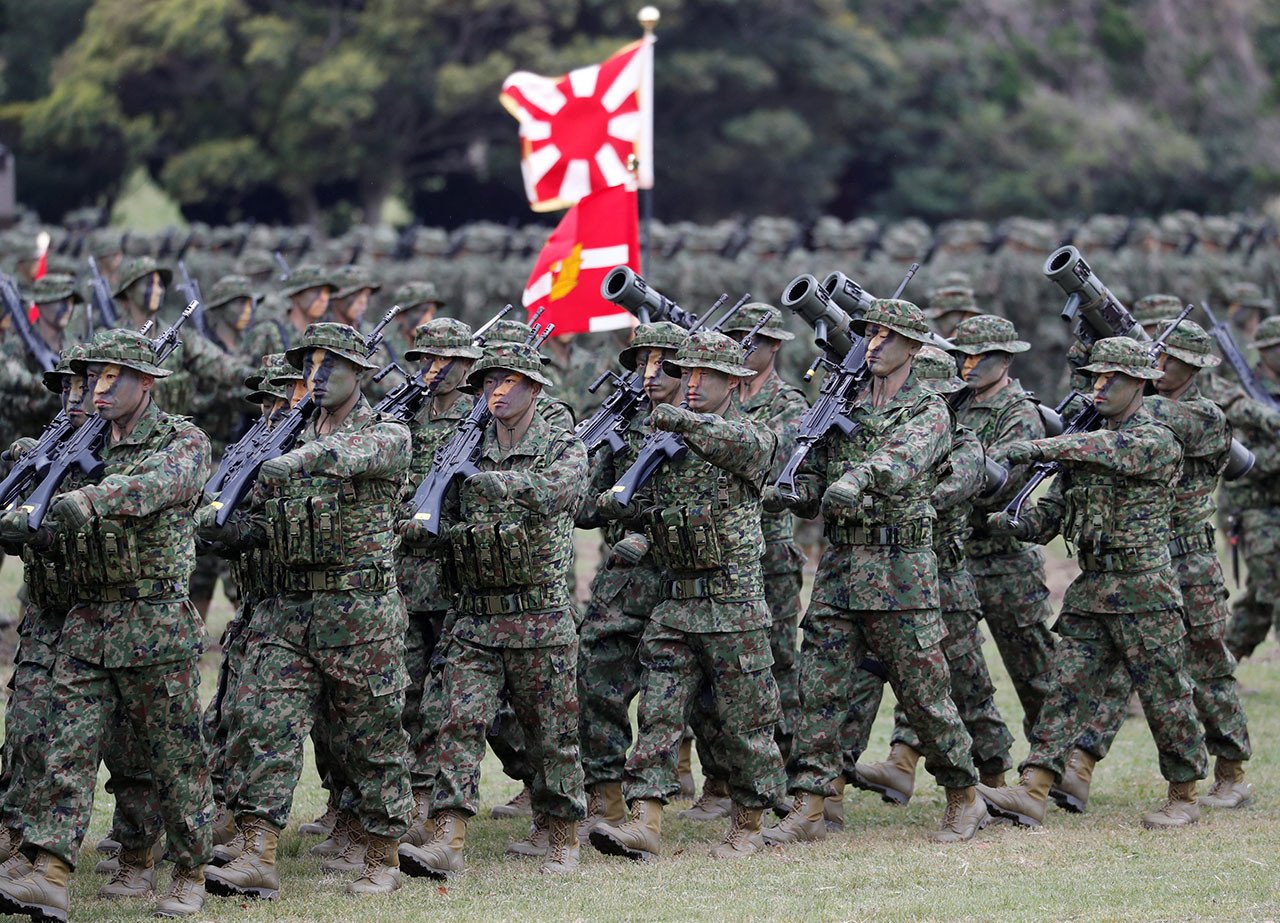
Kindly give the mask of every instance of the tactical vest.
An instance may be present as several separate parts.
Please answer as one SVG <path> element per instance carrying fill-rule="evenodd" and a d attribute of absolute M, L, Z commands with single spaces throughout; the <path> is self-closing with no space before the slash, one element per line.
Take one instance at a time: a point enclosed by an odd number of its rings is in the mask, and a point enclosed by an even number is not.
<path fill-rule="evenodd" d="M 71 569 L 67 559 L 66 545 L 67 537 L 60 533 L 54 533 L 53 546 L 41 552 L 37 552 L 29 545 L 24 545 L 21 554 L 24 565 L 24 578 L 29 603 L 34 607 L 43 611 L 64 614 L 73 607 L 75 600 Z"/>
<path fill-rule="evenodd" d="M 1077 546 L 1080 565 L 1084 570 L 1126 570 L 1155 566 L 1167 559 L 1167 546 L 1170 536 L 1169 526 L 1173 500 L 1170 485 L 1087 470 L 1077 469 L 1071 473 L 1071 483 L 1065 494 L 1066 506 L 1061 534 Z"/>

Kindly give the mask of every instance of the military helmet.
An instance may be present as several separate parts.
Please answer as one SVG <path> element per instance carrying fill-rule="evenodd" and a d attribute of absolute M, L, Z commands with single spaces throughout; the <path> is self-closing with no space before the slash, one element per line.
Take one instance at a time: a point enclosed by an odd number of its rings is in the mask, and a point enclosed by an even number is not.
<path fill-rule="evenodd" d="M 72 367 L 72 363 L 83 360 L 87 348 L 82 344 L 71 344 L 63 350 L 55 367 L 42 375 L 42 382 L 45 388 L 55 394 L 60 394 L 62 390 L 62 382 L 63 378 L 75 375 L 84 375 L 83 369 L 78 371 Z"/>
<path fill-rule="evenodd" d="M 912 369 L 918 379 L 926 382 L 930 388 L 941 393 L 955 393 L 961 391 L 967 387 L 966 383 L 959 377 L 957 364 L 953 357 L 938 347 L 927 344 L 921 347 L 914 359 Z"/>
<path fill-rule="evenodd" d="M 1114 372 L 1138 379 L 1151 380 L 1160 378 L 1162 373 L 1152 365 L 1148 345 L 1128 337 L 1110 337 L 1096 341 L 1091 350 L 1089 364 L 1082 367 L 1082 371 L 1098 374 Z"/>
<path fill-rule="evenodd" d="M 745 355 L 741 344 L 724 334 L 716 331 L 702 330 L 690 335 L 680 348 L 675 358 L 663 361 L 663 369 L 666 374 L 674 378 L 682 377 L 683 369 L 706 368 L 731 376 L 747 378 L 758 374 L 745 365 Z"/>
<path fill-rule="evenodd" d="M 637 357 L 640 350 L 650 348 L 677 351 L 688 341 L 690 335 L 686 329 L 668 320 L 636 326 L 631 344 L 619 352 L 619 363 L 629 371 L 636 371 Z"/>
<path fill-rule="evenodd" d="M 546 358 L 530 346 L 512 343 L 502 343 L 486 351 L 484 356 L 473 367 L 467 376 L 466 390 L 476 394 L 482 391 L 484 378 L 487 372 L 496 369 L 513 371 L 523 375 L 545 387 L 550 387 L 554 384 L 542 369 Z"/>
<path fill-rule="evenodd" d="M 115 364 L 158 378 L 168 377 L 172 372 L 155 364 L 156 355 L 152 340 L 140 333 L 126 328 L 100 330 L 87 346 L 83 355 L 70 361 L 72 371 L 78 374 L 85 374 L 88 365 L 92 363 Z"/>
<path fill-rule="evenodd" d="M 331 280 L 336 288 L 333 297 L 338 298 L 345 298 L 350 297 L 362 290 L 367 289 L 373 292 L 379 291 L 382 286 L 375 280 L 371 271 L 363 266 L 349 264 L 338 267 L 331 272 Z"/>
<path fill-rule="evenodd" d="M 367 355 L 364 339 L 358 331 L 348 325 L 334 322 L 321 322 L 308 325 L 298 343 L 287 350 L 285 354 L 288 362 L 296 368 L 302 369 L 306 354 L 316 349 L 321 349 L 332 353 L 353 363 L 362 369 L 371 370 L 379 367 Z"/>
<path fill-rule="evenodd" d="M 1028 342 L 1018 339 L 1016 329 L 1011 320 L 995 315 L 984 315 L 965 318 L 956 328 L 950 338 L 953 350 L 968 355 L 976 355 L 989 352 L 1003 352 L 1011 354 L 1026 352 L 1031 348 Z"/>
<path fill-rule="evenodd" d="M 761 320 L 768 319 L 763 327 L 759 330 L 758 335 L 781 341 L 795 340 L 795 336 L 782 325 L 782 313 L 775 307 L 763 302 L 754 302 L 745 305 L 720 328 L 723 333 L 747 332 L 753 329 Z"/>
<path fill-rule="evenodd" d="M 132 284 L 150 273 L 158 273 L 166 287 L 170 284 L 173 275 L 172 270 L 157 263 L 155 259 L 149 256 L 141 256 L 125 260 L 121 265 L 116 286 L 112 296 L 119 297 Z"/>
<path fill-rule="evenodd" d="M 483 355 L 483 351 L 473 344 L 473 332 L 470 326 L 457 319 L 443 317 L 434 319 L 416 328 L 413 332 L 412 345 L 404 354 L 406 359 L 419 360 L 429 355 L 469 359 L 480 359 Z"/>
<path fill-rule="evenodd" d="M 852 319 L 851 326 L 859 336 L 865 336 L 867 327 L 873 325 L 887 328 L 909 339 L 922 343 L 930 342 L 933 336 L 927 325 L 923 312 L 913 303 L 899 299 L 876 299 L 863 317 Z"/>
<path fill-rule="evenodd" d="M 429 281 L 419 281 L 415 282 L 408 282 L 397 288 L 392 301 L 406 310 L 427 304 L 434 303 L 442 307 L 448 303 L 439 294 L 436 285 Z"/>
<path fill-rule="evenodd" d="M 337 288 L 328 272 L 322 267 L 315 265 L 305 265 L 293 270 L 282 288 L 282 293 L 287 296 L 295 295 L 308 289 L 324 287 L 332 291 Z"/>
<path fill-rule="evenodd" d="M 1164 351 L 1169 355 L 1197 368 L 1210 368 L 1218 366 L 1221 362 L 1220 357 L 1215 354 L 1213 340 L 1205 330 L 1192 320 L 1184 319 L 1169 335 L 1164 343 Z M 1173 318 L 1161 318 L 1161 325 L 1165 326 L 1173 322 Z"/>
<path fill-rule="evenodd" d="M 1165 318 L 1173 318 L 1182 310 L 1183 304 L 1176 296 L 1165 294 L 1149 294 L 1139 299 L 1134 303 L 1132 312 L 1135 319 L 1139 324 L 1148 325 Z"/>
<path fill-rule="evenodd" d="M 204 307 L 209 310 L 215 310 L 225 306 L 238 299 L 255 297 L 251 281 L 248 277 L 240 275 L 229 275 L 221 278 L 213 285 L 204 303 Z"/>
<path fill-rule="evenodd" d="M 1280 316 L 1266 317 L 1261 321 L 1251 341 L 1252 346 L 1259 349 L 1280 345 Z"/>
<path fill-rule="evenodd" d="M 83 297 L 77 289 L 74 277 L 70 275 L 49 273 L 35 282 L 31 290 L 31 301 L 37 305 L 51 303 L 67 299 L 74 301 L 82 301 Z"/>

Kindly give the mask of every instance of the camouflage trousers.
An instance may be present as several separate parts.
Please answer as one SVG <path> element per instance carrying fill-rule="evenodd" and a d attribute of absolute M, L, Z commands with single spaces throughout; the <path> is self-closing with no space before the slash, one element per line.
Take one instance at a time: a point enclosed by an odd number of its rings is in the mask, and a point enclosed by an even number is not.
<path fill-rule="evenodd" d="M 767 628 L 715 633 L 689 633 L 651 621 L 645 628 L 639 660 L 643 669 L 640 694 L 638 740 L 626 767 L 625 789 L 628 800 L 647 799 L 671 800 L 679 796 L 678 753 L 688 715 L 704 685 L 712 698 L 707 708 L 718 735 L 710 742 L 712 752 L 718 754 L 734 801 L 752 809 L 772 805 L 784 784 L 783 765 L 774 734 L 780 711 L 777 684 L 771 671 L 772 657 Z"/>
<path fill-rule="evenodd" d="M 580 630 L 579 663 L 577 686 L 581 711 L 580 726 L 580 743 L 585 782 L 588 787 L 603 782 L 618 782 L 624 778 L 627 751 L 633 743 L 634 735 L 629 709 L 641 688 L 640 646 L 648 618 L 623 613 L 619 598 L 606 605 L 591 602 Z"/>
<path fill-rule="evenodd" d="M 585 797 L 579 747 L 579 716 L 576 680 L 578 644 L 534 648 L 492 647 L 453 637 L 441 672 L 447 705 L 436 743 L 436 771 L 431 814 L 450 809 L 476 814 L 479 808 L 478 788 L 486 738 L 498 714 L 505 693 L 521 728 L 532 776 L 529 780 L 534 812 L 564 819 L 582 819 L 585 815 Z"/>
<path fill-rule="evenodd" d="M 1250 656 L 1273 628 L 1280 632 L 1280 508 L 1244 510 L 1240 515 L 1240 530 L 1239 547 L 1247 569 L 1245 594 L 1232 606 L 1231 620 L 1225 642 L 1237 660 Z"/>
<path fill-rule="evenodd" d="M 405 664 L 409 682 L 406 693 L 402 722 L 410 745 L 411 761 L 410 766 L 411 786 L 416 792 L 430 789 L 434 775 L 434 768 L 429 762 L 425 763 L 418 758 L 417 742 L 427 736 L 423 706 L 425 689 L 428 685 L 432 656 L 441 637 L 446 611 L 424 612 L 409 611 L 405 640 Z M 430 734 L 433 739 L 442 716 L 436 713 Z"/>
<path fill-rule="evenodd" d="M 1205 732 L 1205 742 L 1209 754 L 1222 759 L 1244 762 L 1251 758 L 1251 747 L 1247 722 L 1234 674 L 1236 662 L 1224 643 L 1228 615 L 1225 603 L 1227 596 L 1225 588 L 1220 582 L 1215 585 L 1182 586 L 1187 671 L 1194 684 L 1193 702 Z M 1134 686 L 1128 671 L 1120 666 L 1107 679 L 1097 711 L 1076 745 L 1100 760 L 1105 757 L 1127 716 L 1127 703 Z"/>
<path fill-rule="evenodd" d="M 151 781 L 145 803 L 163 818 L 163 828 L 168 838 L 168 857 L 184 868 L 205 864 L 212 858 L 211 826 L 213 801 L 207 757 L 200 732 L 199 677 L 197 659 L 112 670 L 60 654 L 52 672 L 49 719 L 53 733 L 45 748 L 46 777 L 32 801 L 32 821 L 26 832 L 26 841 L 74 865 L 91 816 L 98 765 L 113 733 L 114 715 L 124 713 Z M 146 830 L 125 848 L 148 846 L 159 838 L 160 830 Z M 151 811 L 145 808 L 139 812 L 144 823 L 150 823 Z"/>
<path fill-rule="evenodd" d="M 788 768 L 790 791 L 834 795 L 833 781 L 844 772 L 842 731 L 855 687 L 865 681 L 860 666 L 868 655 L 880 661 L 911 726 L 918 732 L 927 768 L 945 788 L 963 788 L 976 784 L 977 776 L 971 754 L 973 743 L 950 696 L 951 678 L 942 647 L 944 628 L 938 610 L 877 611 L 839 609 L 819 602 L 811 605 L 803 622 L 804 638 L 800 659 L 801 715 Z"/>
<path fill-rule="evenodd" d="M 1024 733 L 1030 734 L 1049 689 L 1054 659 L 1054 638 L 1049 628 L 1053 615 L 1045 580 L 1043 558 L 1038 549 L 1031 548 L 1020 554 L 1000 558 L 997 566 L 991 567 L 991 560 L 972 570 L 982 614 L 1010 677 L 1024 712 Z"/>
<path fill-rule="evenodd" d="M 1087 723 L 1097 712 L 1104 686 L 1117 668 L 1126 670 L 1142 702 L 1145 715 L 1158 750 L 1161 774 L 1170 782 L 1187 782 L 1205 778 L 1207 759 L 1204 736 L 1196 716 L 1191 681 L 1186 669 L 1183 619 L 1178 609 L 1137 613 L 1103 614 L 1064 611 L 1054 628 L 1059 636 L 1051 690 L 1030 738 L 1031 751 L 1024 765 L 1042 768 L 1061 777 L 1067 758 Z"/>
<path fill-rule="evenodd" d="M 243 785 L 242 766 L 228 756 L 228 743 L 230 732 L 231 705 L 235 700 L 249 657 L 250 613 L 242 612 L 227 625 L 220 643 L 223 655 L 219 668 L 217 689 L 203 715 L 203 734 L 209 754 L 215 800 L 222 805 L 230 802 L 230 792 L 238 791 Z"/>
<path fill-rule="evenodd" d="M 7 828 L 21 830 L 31 822 L 31 797 L 45 776 L 45 751 L 53 729 L 50 722 L 53 667 L 56 661 L 56 648 L 34 638 L 21 637 L 15 659 L 15 665 L 8 684 L 9 696 L 5 711 L 4 740 L 0 752 L 0 824 Z"/>
<path fill-rule="evenodd" d="M 315 645 L 307 628 L 305 638 L 286 638 L 258 631 L 251 643 L 252 655 L 239 684 L 232 709 L 232 736 L 228 750 L 242 761 L 243 783 L 229 805 L 235 815 L 258 815 L 283 828 L 288 821 L 294 791 L 302 770 L 304 742 L 317 720 L 326 721 L 330 758 L 340 765 L 343 778 L 350 780 L 351 793 L 343 805 L 354 811 L 365 831 L 383 837 L 398 837 L 406 830 L 412 807 L 408 768 L 408 747 L 401 721 L 407 679 L 403 665 L 403 637 L 376 639 L 344 647 L 328 648 Z M 341 593 L 287 594 L 264 602 L 254 614 L 256 624 L 309 625 L 330 605 L 342 605 Z M 267 620 L 263 606 L 279 607 Z"/>
<path fill-rule="evenodd" d="M 950 673 L 951 698 L 972 741 L 972 759 L 981 775 L 991 775 L 1012 769 L 1011 750 L 1014 740 L 994 701 L 995 690 L 982 650 L 983 639 L 979 625 L 980 613 L 975 611 L 949 611 L 942 614 L 946 635 L 942 642 L 942 651 Z M 847 726 L 840 732 L 844 754 L 843 765 L 847 775 L 864 751 L 883 696 L 884 679 L 864 668 L 854 672 Z M 920 752 L 924 752 L 923 742 L 912 726 L 900 701 L 894 708 L 894 729 L 890 742 L 905 744 Z"/>

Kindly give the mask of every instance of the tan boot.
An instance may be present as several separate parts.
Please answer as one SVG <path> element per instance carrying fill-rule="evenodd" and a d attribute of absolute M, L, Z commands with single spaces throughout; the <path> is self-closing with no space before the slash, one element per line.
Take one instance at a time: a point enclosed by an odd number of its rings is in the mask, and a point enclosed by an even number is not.
<path fill-rule="evenodd" d="M 36 858 L 29 870 L 22 872 L 16 865 L 12 874 L 0 875 L 0 913 L 27 915 L 34 920 L 55 920 L 65 923 L 69 906 L 68 883 L 72 869 L 65 861 L 43 850 L 39 850 Z"/>
<path fill-rule="evenodd" d="M 713 858 L 725 860 L 746 858 L 755 854 L 764 848 L 761 825 L 763 809 L 746 807 L 735 803 L 733 807 L 733 816 L 729 830 L 721 844 L 712 849 L 711 854 Z M 817 809 L 818 825 L 825 832 L 821 820 L 820 804 Z"/>
<path fill-rule="evenodd" d="M 150 847 L 139 850 L 122 849 L 118 856 L 119 861 L 117 869 L 110 881 L 99 889 L 97 897 L 106 900 L 146 897 L 154 890 L 155 866 Z"/>
<path fill-rule="evenodd" d="M 299 830 L 300 835 L 327 837 L 331 835 L 337 822 L 338 808 L 335 796 L 331 795 L 325 811 L 321 816 L 310 822 L 300 825 Z"/>
<path fill-rule="evenodd" d="M 1060 781 L 1050 788 L 1049 796 L 1057 806 L 1071 813 L 1082 813 L 1086 810 L 1089 798 L 1092 774 L 1098 760 L 1091 754 L 1078 748 L 1072 750 Z"/>
<path fill-rule="evenodd" d="M 399 839 L 392 837 L 384 837 L 366 832 L 364 836 L 364 863 L 360 877 L 346 885 L 346 893 L 362 896 L 392 893 L 401 887 L 401 879 L 398 855 Z"/>
<path fill-rule="evenodd" d="M 93 873 L 106 876 L 114 876 L 120 870 L 120 851 L 96 863 Z M 153 865 L 159 864 L 164 859 L 166 848 L 166 839 L 162 837 L 151 846 L 151 852 Z"/>
<path fill-rule="evenodd" d="M 933 842 L 947 844 L 967 841 L 973 839 L 977 832 L 987 826 L 990 821 L 990 816 L 984 802 L 976 796 L 975 786 L 960 788 L 947 788 L 947 806 L 941 828 L 929 836 Z"/>
<path fill-rule="evenodd" d="M 835 796 L 829 796 L 824 799 L 824 823 L 828 832 L 842 832 L 845 826 L 844 805 L 844 794 L 846 786 L 846 778 L 841 774 L 832 782 L 836 792 Z"/>
<path fill-rule="evenodd" d="M 580 851 L 576 822 L 568 819 L 549 818 L 549 841 L 544 860 L 539 868 L 539 872 L 545 874 L 571 874 L 579 871 Z"/>
<path fill-rule="evenodd" d="M 824 814 L 825 797 L 807 792 L 797 792 L 791 810 L 778 824 L 762 831 L 763 841 L 769 845 L 777 845 L 817 841 L 825 838 L 827 831 Z"/>
<path fill-rule="evenodd" d="M 491 809 L 491 816 L 496 819 L 526 817 L 532 817 L 531 798 L 531 790 L 526 784 L 518 794 L 505 804 L 496 806 Z"/>
<path fill-rule="evenodd" d="M 1143 816 L 1142 821 L 1143 826 L 1149 829 L 1169 829 L 1189 826 L 1198 822 L 1200 818 L 1200 811 L 1196 793 L 1196 783 L 1192 781 L 1181 783 L 1169 783 L 1166 801 L 1160 808 Z"/>
<path fill-rule="evenodd" d="M 431 792 L 424 790 L 415 790 L 413 794 L 414 800 L 414 807 L 413 818 L 409 828 L 398 842 L 416 846 L 424 845 L 430 839 L 433 826 L 430 821 L 429 812 L 431 801 Z"/>
<path fill-rule="evenodd" d="M 244 836 L 245 847 L 241 855 L 223 867 L 206 869 L 206 888 L 213 894 L 224 896 L 244 896 L 272 900 L 278 897 L 280 888 L 279 876 L 276 861 L 280 829 L 265 819 L 257 816 L 244 815 L 237 818 L 237 826 Z"/>
<path fill-rule="evenodd" d="M 524 857 L 543 857 L 548 850 L 550 821 L 548 815 L 541 813 L 536 813 L 533 818 L 528 835 L 523 839 L 510 843 L 506 849 L 506 854 Z"/>
<path fill-rule="evenodd" d="M 467 824 L 467 817 L 458 810 L 448 809 L 439 812 L 432 818 L 434 826 L 432 839 L 423 846 L 400 845 L 398 852 L 402 871 L 412 876 L 443 880 L 454 877 L 465 870 L 464 853 Z"/>
<path fill-rule="evenodd" d="M 22 831 L 16 828 L 0 827 L 0 864 L 6 861 L 17 853 L 23 841 Z"/>
<path fill-rule="evenodd" d="M 1252 788 L 1245 780 L 1243 762 L 1217 758 L 1215 765 L 1214 783 L 1206 794 L 1199 798 L 1199 803 L 1210 807 L 1230 809 L 1242 807 L 1252 800 L 1253 793 Z"/>
<path fill-rule="evenodd" d="M 591 832 L 590 841 L 593 847 L 604 854 L 622 856 L 637 861 L 649 861 L 661 854 L 661 827 L 663 803 L 656 799 L 638 799 L 632 805 L 630 819 L 620 824 L 601 823 Z"/>
<path fill-rule="evenodd" d="M 322 862 L 322 869 L 332 872 L 361 872 L 365 866 L 365 852 L 366 844 L 365 831 L 355 815 L 342 812 L 339 819 L 339 827 L 334 828 L 336 836 L 340 827 L 345 823 L 343 847 L 334 855 Z"/>
<path fill-rule="evenodd" d="M 859 764 L 855 766 L 855 777 L 852 781 L 855 786 L 880 794 L 884 802 L 897 805 L 907 805 L 913 793 L 916 768 L 922 754 L 905 743 L 893 743 L 887 760 L 869 764 Z"/>
<path fill-rule="evenodd" d="M 990 814 L 1010 819 L 1023 826 L 1034 827 L 1042 825 L 1047 809 L 1048 792 L 1054 780 L 1054 774 L 1040 767 L 1028 766 L 1023 770 L 1018 786 L 991 788 L 981 785 L 977 786 L 977 793 L 985 802 Z"/>
<path fill-rule="evenodd" d="M 338 812 L 332 831 L 326 839 L 312 847 L 309 851 L 311 855 L 320 857 L 331 858 L 338 856 L 349 849 L 353 840 L 359 841 L 361 830 L 359 822 L 353 812 L 343 810 Z M 347 871 L 356 870 L 359 866 L 340 870 Z"/>
<path fill-rule="evenodd" d="M 245 844 L 245 837 L 243 831 L 236 824 L 236 833 L 227 843 L 213 846 L 213 858 L 211 865 L 221 867 L 235 860 L 244 852 Z"/>
<path fill-rule="evenodd" d="M 214 845 L 224 845 L 232 841 L 238 833 L 234 817 L 225 805 L 218 804 L 216 808 L 212 832 Z"/>
<path fill-rule="evenodd" d="M 98 841 L 95 845 L 95 851 L 104 855 L 113 855 L 119 851 L 121 847 L 120 841 L 116 839 L 109 834 Z"/>
<path fill-rule="evenodd" d="M 699 821 L 712 821 L 729 816 L 732 809 L 732 802 L 726 780 L 707 777 L 704 781 L 702 794 L 690 807 L 679 812 L 678 816 L 684 819 Z"/>
<path fill-rule="evenodd" d="M 154 915 L 158 917 L 177 917 L 194 915 L 203 910 L 206 896 L 204 866 L 193 868 L 175 867 L 170 886 L 164 895 L 157 903 Z"/>
<path fill-rule="evenodd" d="M 680 786 L 680 792 L 679 796 L 681 800 L 692 800 L 696 793 L 696 782 L 692 770 L 692 758 L 693 742 L 692 738 L 684 738 L 681 742 L 678 752 L 677 773 Z"/>

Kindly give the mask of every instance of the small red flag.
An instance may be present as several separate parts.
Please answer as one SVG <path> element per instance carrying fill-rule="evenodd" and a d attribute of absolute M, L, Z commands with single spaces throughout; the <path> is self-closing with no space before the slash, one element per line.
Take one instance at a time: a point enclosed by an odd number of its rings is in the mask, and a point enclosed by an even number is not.
<path fill-rule="evenodd" d="M 602 297 L 600 291 L 604 276 L 614 267 L 624 265 L 639 270 L 639 228 L 636 190 L 618 185 L 587 196 L 567 212 L 544 246 L 531 274 L 522 301 L 531 314 L 543 306 L 542 323 L 554 323 L 556 336 L 621 329 L 637 323 L 633 315 Z"/>

